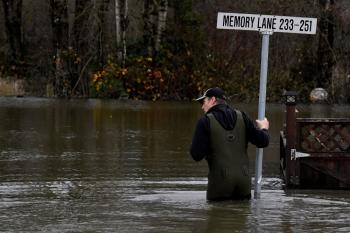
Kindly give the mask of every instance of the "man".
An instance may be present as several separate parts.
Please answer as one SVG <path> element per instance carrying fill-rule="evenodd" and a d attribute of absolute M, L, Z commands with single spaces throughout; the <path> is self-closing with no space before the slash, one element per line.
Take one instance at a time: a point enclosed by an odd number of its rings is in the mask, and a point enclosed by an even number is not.
<path fill-rule="evenodd" d="M 232 109 L 227 105 L 224 91 L 218 87 L 207 89 L 204 95 L 195 100 L 202 104 L 202 108 L 205 114 L 198 121 L 193 137 L 190 153 L 195 161 L 199 161 L 204 158 L 208 161 L 209 172 L 208 176 L 207 199 L 210 200 L 251 199 L 251 180 L 249 172 L 249 164 L 247 152 L 248 141 L 259 148 L 267 147 L 269 143 L 269 135 L 268 133 L 269 123 L 267 119 L 261 120 L 256 120 L 256 125 L 247 117 L 245 113 Z"/>

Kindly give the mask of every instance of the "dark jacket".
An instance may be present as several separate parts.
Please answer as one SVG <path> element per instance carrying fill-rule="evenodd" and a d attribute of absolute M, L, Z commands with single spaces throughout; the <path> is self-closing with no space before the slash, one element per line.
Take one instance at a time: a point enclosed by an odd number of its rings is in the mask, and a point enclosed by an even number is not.
<path fill-rule="evenodd" d="M 226 104 L 218 104 L 209 109 L 210 110 L 202 117 L 198 121 L 193 137 L 190 152 L 192 157 L 195 161 L 199 161 L 211 154 L 212 152 L 210 140 L 210 127 L 208 118 L 206 114 L 211 113 L 212 113 L 219 122 L 222 127 L 228 130 L 232 130 L 235 126 L 237 117 L 236 112 Z M 264 129 L 262 130 L 258 129 L 255 125 L 243 111 L 242 113 L 246 128 L 247 141 L 253 144 L 259 148 L 267 147 L 269 143 L 269 136 L 268 131 Z"/>

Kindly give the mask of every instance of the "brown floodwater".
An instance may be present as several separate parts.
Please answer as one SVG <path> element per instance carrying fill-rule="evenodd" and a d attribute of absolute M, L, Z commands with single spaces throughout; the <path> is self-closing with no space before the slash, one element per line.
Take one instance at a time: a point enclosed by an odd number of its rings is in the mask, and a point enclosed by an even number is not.
<path fill-rule="evenodd" d="M 264 152 L 262 193 L 260 199 L 247 201 L 207 202 L 205 198 L 207 166 L 205 160 L 199 163 L 192 161 L 188 152 L 194 127 L 201 114 L 200 106 L 196 103 L 188 102 L 157 102 L 102 100 L 91 99 L 79 100 L 61 100 L 57 99 L 0 97 L 0 232 L 160 232 L 350 232 L 350 191 L 332 190 L 284 190 L 279 172 L 279 132 L 283 127 L 285 107 L 281 104 L 267 104 L 266 114 L 270 121 L 271 133 L 271 144 Z M 299 115 L 305 117 L 350 117 L 350 105 L 299 105 Z M 257 114 L 257 104 L 233 103 L 234 106 L 244 111 L 254 119 Z M 251 173 L 254 178 L 255 148 L 250 145 Z"/>

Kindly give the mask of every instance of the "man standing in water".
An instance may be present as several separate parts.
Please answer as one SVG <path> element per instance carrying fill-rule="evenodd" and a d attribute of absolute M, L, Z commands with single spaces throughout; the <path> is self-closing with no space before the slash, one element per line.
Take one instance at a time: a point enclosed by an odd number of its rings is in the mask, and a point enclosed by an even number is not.
<path fill-rule="evenodd" d="M 194 161 L 199 161 L 204 158 L 208 161 L 209 172 L 208 176 L 207 199 L 210 200 L 251 199 L 251 180 L 249 172 L 249 164 L 247 152 L 248 141 L 259 148 L 267 147 L 269 143 L 269 136 L 268 131 L 269 127 L 269 123 L 267 119 L 261 120 L 256 120 L 256 126 L 244 113 L 229 107 L 226 101 L 225 93 L 222 89 L 215 87 L 207 90 L 204 95 L 195 100 L 201 103 L 204 114 L 198 121 L 193 137 L 190 152 Z"/>

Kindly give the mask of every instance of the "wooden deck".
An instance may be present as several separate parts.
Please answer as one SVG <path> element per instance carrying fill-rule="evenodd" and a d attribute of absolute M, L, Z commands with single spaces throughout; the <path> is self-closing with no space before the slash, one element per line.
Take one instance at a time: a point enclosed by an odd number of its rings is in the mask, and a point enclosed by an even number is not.
<path fill-rule="evenodd" d="M 280 151 L 281 173 L 287 187 L 314 189 L 350 189 L 350 119 L 320 118 L 321 119 L 309 118 L 295 118 L 295 106 L 287 106 L 286 128 L 280 134 Z"/>

